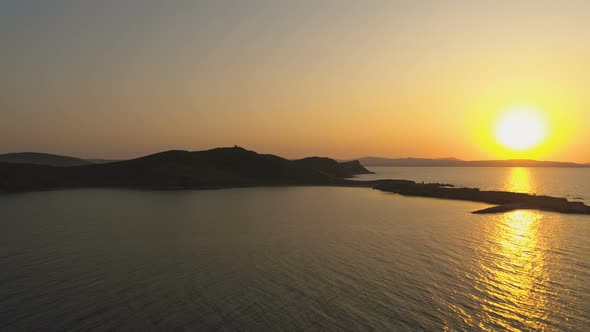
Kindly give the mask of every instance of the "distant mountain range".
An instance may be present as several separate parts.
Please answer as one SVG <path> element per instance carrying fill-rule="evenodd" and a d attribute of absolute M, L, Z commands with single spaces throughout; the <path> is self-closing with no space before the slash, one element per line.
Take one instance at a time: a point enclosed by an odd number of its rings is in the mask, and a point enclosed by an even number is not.
<path fill-rule="evenodd" d="M 384 166 L 415 167 L 562 167 L 579 168 L 590 167 L 590 163 L 585 164 L 581 163 L 531 160 L 525 159 L 497 160 L 487 160 L 467 161 L 455 158 L 395 158 L 373 157 L 364 157 L 356 159 L 365 167 Z M 14 153 L 0 154 L 0 163 L 12 163 L 42 165 L 61 167 L 66 167 L 110 163 L 119 162 L 123 160 L 87 159 L 43 153 L 28 152 Z M 342 162 L 346 160 L 339 160 Z"/>
<path fill-rule="evenodd" d="M 356 159 L 365 167 L 384 166 L 411 167 L 558 167 L 581 168 L 590 167 L 590 163 L 585 164 L 581 163 L 531 160 L 525 159 L 497 160 L 484 160 L 468 161 L 455 158 L 395 158 L 373 157 L 364 157 Z M 122 160 L 87 159 L 43 153 L 29 152 L 24 152 L 20 153 L 14 153 L 0 154 L 0 163 L 10 163 L 42 165 L 61 167 L 66 167 L 110 163 L 119 162 Z"/>
<path fill-rule="evenodd" d="M 415 167 L 564 167 L 577 168 L 590 167 L 590 164 L 583 164 L 568 162 L 544 161 L 540 161 L 523 159 L 501 160 L 489 160 L 467 161 L 454 158 L 442 158 L 438 159 L 422 158 L 399 158 L 395 159 L 378 157 L 364 157 L 358 159 L 364 167 L 382 166 Z"/>
<path fill-rule="evenodd" d="M 65 167 L 104 163 L 113 162 L 108 160 L 87 160 L 74 157 L 64 156 L 51 154 L 31 152 L 22 152 L 20 153 L 9 153 L 0 155 L 0 162 L 9 163 L 30 164 Z"/>
<path fill-rule="evenodd" d="M 340 162 L 327 158 L 313 157 L 296 160 L 289 160 L 273 155 L 261 154 L 238 147 L 192 152 L 186 151 L 168 151 L 126 161 L 97 164 L 75 158 L 41 154 L 33 155 L 28 154 L 4 157 L 10 162 L 0 162 L 0 191 L 6 192 L 71 188 L 106 187 L 160 189 L 206 189 L 236 187 L 286 185 L 339 185 L 347 182 L 344 180 L 357 174 L 371 173 L 357 161 Z"/>

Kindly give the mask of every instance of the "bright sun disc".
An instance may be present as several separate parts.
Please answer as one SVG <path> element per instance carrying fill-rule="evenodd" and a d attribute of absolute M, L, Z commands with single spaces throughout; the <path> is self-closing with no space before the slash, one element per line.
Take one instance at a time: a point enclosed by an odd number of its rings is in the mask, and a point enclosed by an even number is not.
<path fill-rule="evenodd" d="M 507 110 L 501 117 L 496 125 L 495 134 L 498 141 L 504 146 L 514 150 L 524 150 L 532 148 L 538 145 L 547 136 L 547 131 L 545 123 L 538 112 L 534 108 L 526 107 L 514 107 Z"/>

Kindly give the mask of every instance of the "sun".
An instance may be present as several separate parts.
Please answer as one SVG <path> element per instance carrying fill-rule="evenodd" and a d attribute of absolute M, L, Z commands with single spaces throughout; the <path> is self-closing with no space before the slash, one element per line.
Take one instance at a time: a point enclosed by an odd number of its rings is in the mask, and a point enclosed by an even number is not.
<path fill-rule="evenodd" d="M 506 109 L 497 122 L 495 128 L 495 136 L 499 143 L 507 148 L 518 151 L 522 151 L 531 149 L 539 145 L 547 137 L 547 126 L 540 112 L 537 108 L 530 106 L 513 106 Z"/>

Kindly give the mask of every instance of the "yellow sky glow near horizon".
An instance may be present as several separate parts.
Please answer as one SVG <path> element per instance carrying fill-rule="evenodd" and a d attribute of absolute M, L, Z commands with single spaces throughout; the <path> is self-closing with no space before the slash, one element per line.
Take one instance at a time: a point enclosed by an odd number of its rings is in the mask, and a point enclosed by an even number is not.
<path fill-rule="evenodd" d="M 559 1 L 479 1 L 455 0 L 338 2 L 253 0 L 248 2 L 214 1 L 192 2 L 171 0 L 164 3 L 127 0 L 111 5 L 56 0 L 51 6 L 16 2 L 0 11 L 0 41 L 5 45 L 0 63 L 0 152 L 37 151 L 90 158 L 125 159 L 171 149 L 199 150 L 237 145 L 259 152 L 295 158 L 317 155 L 341 159 L 359 158 L 364 156 L 481 159 L 531 159 L 590 162 L 586 147 L 590 134 L 583 126 L 590 110 L 590 42 L 589 2 L 578 0 Z M 532 105 L 547 124 L 546 138 L 532 149 L 515 150 L 498 143 L 495 132 L 498 119 L 512 105 Z"/>

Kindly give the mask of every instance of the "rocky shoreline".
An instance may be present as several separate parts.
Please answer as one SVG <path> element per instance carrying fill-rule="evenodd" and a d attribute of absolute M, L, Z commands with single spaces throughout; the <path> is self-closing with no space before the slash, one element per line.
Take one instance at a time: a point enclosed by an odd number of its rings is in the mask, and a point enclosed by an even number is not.
<path fill-rule="evenodd" d="M 548 196 L 540 196 L 528 194 L 502 191 L 483 191 L 477 188 L 469 188 L 455 187 L 449 184 L 431 183 L 417 183 L 413 181 L 403 180 L 380 180 L 373 188 L 377 190 L 396 193 L 400 195 L 469 201 L 493 204 L 496 206 L 471 212 L 477 214 L 498 213 L 507 212 L 519 209 L 530 209 L 571 214 L 590 214 L 590 207 L 581 202 L 573 202 L 563 198 Z"/>

